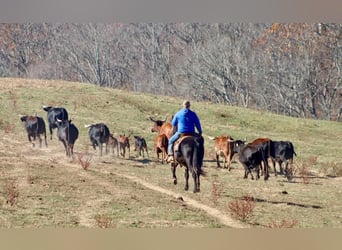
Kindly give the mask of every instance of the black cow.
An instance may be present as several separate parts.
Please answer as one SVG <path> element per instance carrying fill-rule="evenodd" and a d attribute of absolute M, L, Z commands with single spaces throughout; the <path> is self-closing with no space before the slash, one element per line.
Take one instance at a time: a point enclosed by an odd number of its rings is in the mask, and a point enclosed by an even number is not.
<path fill-rule="evenodd" d="M 71 120 L 67 120 L 61 121 L 63 120 L 57 120 L 57 135 L 58 139 L 62 142 L 65 148 L 66 154 L 66 156 L 71 157 L 73 156 L 73 148 L 76 140 L 77 140 L 79 132 L 78 131 L 77 127 L 73 124 L 72 125 Z"/>
<path fill-rule="evenodd" d="M 252 172 L 254 168 L 257 174 L 257 179 L 261 178 L 260 177 L 259 173 L 262 162 L 267 162 L 267 153 L 268 147 L 267 147 L 265 151 L 265 145 L 263 144 L 257 144 L 249 143 L 243 147 L 240 152 L 239 156 L 239 160 L 240 162 L 243 166 L 245 171 L 244 178 L 246 179 L 248 178 L 248 174 L 251 174 L 251 179 L 253 180 L 254 178 Z M 268 167 L 267 163 L 266 163 L 264 167 L 264 179 L 267 180 L 269 176 L 268 173 Z"/>
<path fill-rule="evenodd" d="M 32 140 L 35 141 L 38 136 L 39 141 L 39 145 L 41 148 L 42 139 L 39 135 L 43 135 L 45 140 L 45 145 L 47 148 L 46 132 L 46 128 L 44 120 L 42 118 L 35 115 L 33 116 L 22 115 L 20 118 L 22 122 L 25 122 L 25 128 L 27 132 L 28 139 L 32 144 L 34 148 L 35 144 Z"/>
<path fill-rule="evenodd" d="M 147 155 L 147 157 L 149 157 L 148 152 L 147 144 L 145 139 L 142 137 L 138 136 L 134 136 L 135 140 L 135 148 L 134 150 L 138 152 L 138 155 L 141 156 L 141 152 L 144 158 L 144 151 L 146 151 Z"/>
<path fill-rule="evenodd" d="M 287 174 L 288 167 L 289 161 L 292 165 L 293 161 L 293 156 L 296 155 L 292 142 L 288 141 L 272 141 L 271 152 L 270 152 L 274 169 L 275 175 L 277 175 L 276 168 L 276 162 L 278 162 L 280 169 L 280 173 L 284 175 L 284 170 L 281 163 L 285 162 L 285 174 Z"/>
<path fill-rule="evenodd" d="M 55 107 L 47 106 L 43 106 L 43 108 L 47 113 L 47 118 L 49 126 L 50 136 L 51 141 L 52 139 L 52 131 L 53 129 L 58 127 L 57 120 L 66 121 L 68 120 L 68 113 L 66 109 L 62 107 Z"/>
<path fill-rule="evenodd" d="M 108 153 L 108 143 L 110 136 L 110 131 L 108 127 L 103 123 L 99 123 L 95 124 L 86 125 L 84 126 L 89 128 L 89 130 L 88 135 L 94 149 L 95 150 L 96 150 L 96 146 L 98 146 L 100 150 L 100 156 L 102 156 L 102 144 L 105 143 L 106 145 L 106 151 L 104 152 Z"/>

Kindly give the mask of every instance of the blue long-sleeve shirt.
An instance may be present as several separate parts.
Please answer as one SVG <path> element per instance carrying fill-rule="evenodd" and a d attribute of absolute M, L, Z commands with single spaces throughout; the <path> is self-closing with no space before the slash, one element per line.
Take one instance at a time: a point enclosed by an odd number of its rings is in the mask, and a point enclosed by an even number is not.
<path fill-rule="evenodd" d="M 177 132 L 182 133 L 195 133 L 195 128 L 197 129 L 198 133 L 202 134 L 202 130 L 200 122 L 198 117 L 196 113 L 191 110 L 187 108 L 183 108 L 177 112 L 173 118 L 172 122 L 171 122 L 173 126 L 177 126 Z"/>

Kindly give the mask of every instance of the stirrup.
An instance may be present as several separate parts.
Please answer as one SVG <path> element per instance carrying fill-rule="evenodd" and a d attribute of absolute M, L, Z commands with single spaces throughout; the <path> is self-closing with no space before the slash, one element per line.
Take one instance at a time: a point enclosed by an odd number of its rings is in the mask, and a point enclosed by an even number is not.
<path fill-rule="evenodd" d="M 173 163 L 174 161 L 174 156 L 172 155 L 168 155 L 166 159 L 166 162 L 169 163 Z"/>

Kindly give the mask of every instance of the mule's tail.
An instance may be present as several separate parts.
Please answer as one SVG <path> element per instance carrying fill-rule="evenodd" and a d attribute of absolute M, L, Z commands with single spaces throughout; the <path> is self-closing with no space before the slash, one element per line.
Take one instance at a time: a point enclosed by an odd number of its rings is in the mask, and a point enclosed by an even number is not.
<path fill-rule="evenodd" d="M 193 153 L 193 166 L 197 172 L 198 176 L 199 175 L 205 176 L 205 171 L 204 173 L 202 166 L 203 168 L 204 150 L 204 138 L 201 136 L 194 138 L 194 145 L 195 147 Z"/>

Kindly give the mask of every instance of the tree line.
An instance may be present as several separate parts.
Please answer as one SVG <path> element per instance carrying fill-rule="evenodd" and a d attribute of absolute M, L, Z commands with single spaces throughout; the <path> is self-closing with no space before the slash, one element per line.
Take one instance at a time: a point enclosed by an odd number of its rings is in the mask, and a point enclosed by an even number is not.
<path fill-rule="evenodd" d="M 59 24 L 43 23 L 30 23 L 12 24 L 0 24 L 0 76 L 47 79 L 58 79 L 91 83 L 101 86 L 126 89 L 132 91 L 175 96 L 201 101 L 234 105 L 271 111 L 280 114 L 298 117 L 332 120 L 337 120 L 342 111 L 341 51 L 342 24 L 329 23 L 159 23 L 115 23 L 111 24 L 91 23 L 84 24 L 66 23 Z"/>

